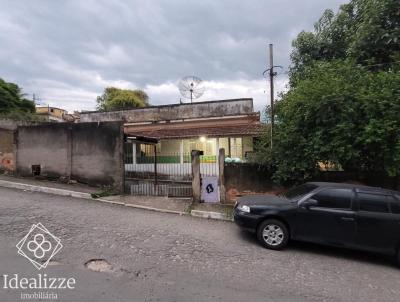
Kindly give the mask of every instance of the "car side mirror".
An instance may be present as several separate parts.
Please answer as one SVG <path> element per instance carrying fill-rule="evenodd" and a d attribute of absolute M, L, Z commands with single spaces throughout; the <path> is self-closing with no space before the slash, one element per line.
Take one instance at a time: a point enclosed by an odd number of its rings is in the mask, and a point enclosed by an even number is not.
<path fill-rule="evenodd" d="M 313 206 L 317 206 L 318 205 L 318 201 L 314 199 L 310 198 L 311 199 L 308 199 L 301 203 L 301 207 L 308 209 Z"/>

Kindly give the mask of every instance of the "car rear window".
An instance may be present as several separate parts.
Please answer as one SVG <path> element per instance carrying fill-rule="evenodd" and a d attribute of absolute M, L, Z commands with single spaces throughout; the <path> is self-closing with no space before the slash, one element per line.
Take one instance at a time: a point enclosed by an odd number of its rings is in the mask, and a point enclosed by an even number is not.
<path fill-rule="evenodd" d="M 388 213 L 389 209 L 386 195 L 377 194 L 369 193 L 358 193 L 357 196 L 358 196 L 359 206 L 360 211 L 377 212 L 384 213 Z"/>

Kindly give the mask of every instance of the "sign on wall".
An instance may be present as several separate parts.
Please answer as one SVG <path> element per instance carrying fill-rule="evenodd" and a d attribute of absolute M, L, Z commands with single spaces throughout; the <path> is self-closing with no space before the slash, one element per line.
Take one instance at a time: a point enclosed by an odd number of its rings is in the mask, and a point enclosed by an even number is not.
<path fill-rule="evenodd" d="M 202 180 L 201 194 L 201 198 L 204 202 L 209 203 L 215 203 L 219 202 L 218 176 L 207 176 L 206 177 L 202 177 L 201 182 Z"/>

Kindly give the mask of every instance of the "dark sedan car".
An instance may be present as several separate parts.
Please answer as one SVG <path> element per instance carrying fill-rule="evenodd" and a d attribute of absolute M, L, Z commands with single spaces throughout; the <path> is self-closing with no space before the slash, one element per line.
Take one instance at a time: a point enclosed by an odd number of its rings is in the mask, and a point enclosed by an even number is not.
<path fill-rule="evenodd" d="M 280 196 L 267 195 L 247 196 L 240 198 L 235 206 L 234 220 L 240 227 L 255 232 L 260 243 L 267 248 L 278 250 L 284 248 L 290 239 L 302 241 L 306 241 L 342 247 L 367 250 L 396 256 L 400 263 L 400 192 L 392 191 L 374 187 L 336 183 L 310 182 L 295 188 Z"/>

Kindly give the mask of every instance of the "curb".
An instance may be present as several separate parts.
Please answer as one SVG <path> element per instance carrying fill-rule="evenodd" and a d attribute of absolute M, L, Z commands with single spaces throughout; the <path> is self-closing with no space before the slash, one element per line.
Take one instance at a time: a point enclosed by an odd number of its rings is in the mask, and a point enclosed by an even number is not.
<path fill-rule="evenodd" d="M 165 209 L 159 209 L 157 208 L 140 205 L 132 204 L 121 202 L 108 200 L 100 198 L 92 198 L 92 200 L 107 203 L 120 205 L 129 207 L 147 210 L 159 212 L 177 214 L 182 215 L 186 215 L 189 213 L 184 212 L 171 210 Z"/>
<path fill-rule="evenodd" d="M 206 211 L 198 210 L 192 210 L 191 212 L 191 216 L 209 219 L 213 219 L 227 221 L 233 221 L 233 219 L 226 217 L 227 216 L 219 212 Z"/>
<path fill-rule="evenodd" d="M 105 203 L 120 205 L 125 206 L 123 205 L 127 205 L 125 203 L 121 202 L 108 200 L 100 198 L 90 198 L 94 201 L 97 201 Z"/>
<path fill-rule="evenodd" d="M 2 180 L 0 180 L 0 186 L 4 187 L 17 189 L 29 191 L 34 192 L 39 192 L 58 195 L 63 196 L 67 196 L 85 199 L 93 199 L 89 193 L 86 193 L 55 188 L 39 186 L 21 183 L 13 182 Z"/>
<path fill-rule="evenodd" d="M 113 201 L 100 198 L 92 198 L 90 193 L 86 193 L 62 189 L 40 186 L 21 183 L 2 180 L 0 180 L 0 187 L 3 187 L 17 189 L 34 192 L 38 192 L 57 195 L 62 196 L 78 198 L 102 202 L 104 203 L 115 204 L 135 208 L 165 213 L 169 213 L 181 215 L 189 215 L 195 217 L 210 219 L 220 220 L 225 221 L 233 221 L 233 219 L 227 218 L 224 214 L 217 212 L 206 211 L 196 210 L 191 210 L 190 213 L 165 209 L 161 209 L 145 206 L 125 203 L 123 202 Z"/>
<path fill-rule="evenodd" d="M 125 204 L 125 206 L 130 207 L 142 209 L 159 212 L 168 213 L 183 215 L 186 215 L 189 214 L 184 212 L 171 210 L 165 209 L 161 209 L 145 206 L 138 205 L 132 204 Z"/>

